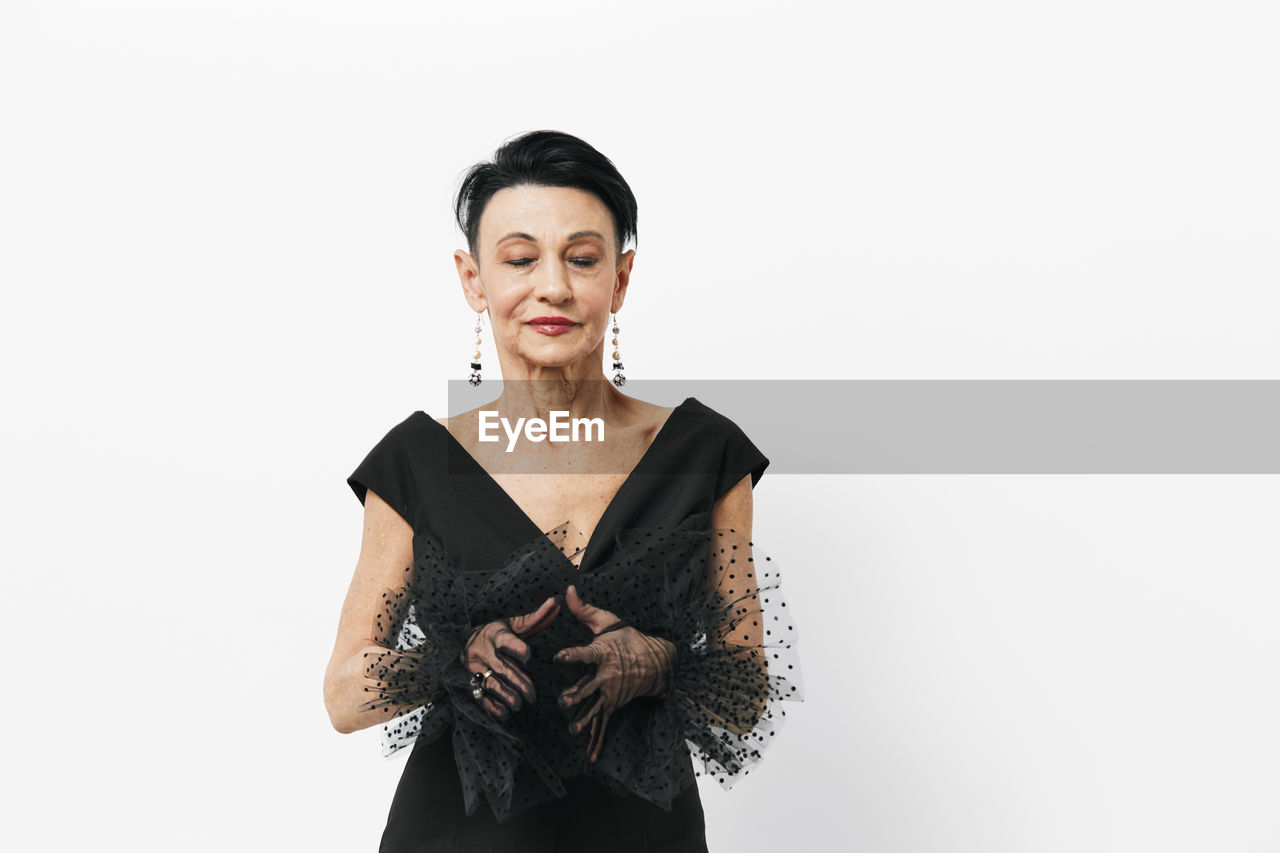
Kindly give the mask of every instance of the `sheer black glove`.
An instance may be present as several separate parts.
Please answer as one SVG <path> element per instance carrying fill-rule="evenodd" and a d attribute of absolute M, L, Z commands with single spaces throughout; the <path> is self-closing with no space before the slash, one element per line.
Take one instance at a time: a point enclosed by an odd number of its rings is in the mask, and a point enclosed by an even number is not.
<path fill-rule="evenodd" d="M 517 664 L 528 664 L 530 649 L 522 638 L 530 636 L 550 625 L 559 613 L 559 602 L 554 596 L 547 599 L 536 611 L 509 619 L 497 620 L 475 627 L 460 651 L 459 659 L 464 668 L 475 676 L 490 673 L 475 682 L 482 691 L 479 701 L 490 714 L 499 719 L 506 719 L 512 712 L 520 709 L 525 701 L 536 702 L 536 693 L 533 683 Z"/>
<path fill-rule="evenodd" d="M 562 649 L 553 660 L 561 664 L 576 663 L 595 665 L 579 681 L 562 693 L 558 700 L 561 708 L 572 714 L 571 731 L 576 734 L 591 726 L 591 734 L 588 749 L 589 762 L 595 763 L 599 756 L 607 724 L 613 712 L 640 696 L 661 696 L 669 690 L 675 676 L 676 648 L 670 641 L 641 632 L 609 611 L 584 603 L 578 595 L 576 587 L 570 586 L 565 597 L 570 612 L 596 635 L 590 644 Z"/>

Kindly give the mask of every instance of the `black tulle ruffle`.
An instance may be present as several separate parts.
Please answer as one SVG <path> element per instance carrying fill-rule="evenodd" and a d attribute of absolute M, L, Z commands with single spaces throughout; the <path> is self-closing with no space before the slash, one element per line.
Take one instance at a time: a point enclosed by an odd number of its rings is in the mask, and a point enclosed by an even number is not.
<path fill-rule="evenodd" d="M 442 737 L 449 726 L 467 813 L 474 813 L 483 795 L 499 822 L 537 803 L 565 795 L 564 780 L 579 774 L 590 775 L 618 792 L 637 795 L 665 809 L 701 773 L 711 774 L 727 789 L 759 762 L 785 716 L 781 702 L 802 700 L 796 631 L 781 595 L 778 568 L 758 547 L 732 529 L 712 529 L 704 512 L 677 526 L 617 530 L 611 559 L 582 574 L 564 554 L 552 533 L 515 550 L 495 572 L 459 572 L 437 541 L 428 537 L 398 589 L 385 591 L 374 637 L 386 650 L 366 657 L 367 688 L 373 696 L 363 708 L 388 708 L 396 716 L 382 726 L 383 754 L 389 756 L 420 738 Z M 561 595 L 573 583 L 584 601 L 610 611 L 643 632 L 670 640 L 678 650 L 671 690 L 660 698 L 637 698 L 610 718 L 599 761 L 587 763 L 588 732 L 573 734 L 555 698 L 584 674 L 585 666 L 553 664 L 552 656 L 562 648 L 590 643 L 593 634 L 564 607 L 550 626 L 526 639 L 532 653 L 523 668 L 536 687 L 536 699 L 502 721 L 493 718 L 471 695 L 470 678 L 458 655 L 473 626 L 534 611 L 550 595 Z"/>

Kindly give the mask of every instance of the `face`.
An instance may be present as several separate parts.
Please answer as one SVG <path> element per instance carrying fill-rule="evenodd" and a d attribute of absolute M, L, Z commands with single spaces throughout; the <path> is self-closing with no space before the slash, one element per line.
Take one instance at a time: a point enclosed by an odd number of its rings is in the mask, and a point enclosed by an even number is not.
<path fill-rule="evenodd" d="M 486 206 L 479 223 L 476 256 L 459 250 L 454 257 L 467 301 L 475 312 L 487 309 L 504 379 L 563 377 L 570 378 L 597 378 L 602 375 L 602 352 L 610 322 L 609 314 L 621 309 L 635 251 L 619 255 L 611 213 L 592 193 L 565 187 L 519 186 L 497 191 Z"/>

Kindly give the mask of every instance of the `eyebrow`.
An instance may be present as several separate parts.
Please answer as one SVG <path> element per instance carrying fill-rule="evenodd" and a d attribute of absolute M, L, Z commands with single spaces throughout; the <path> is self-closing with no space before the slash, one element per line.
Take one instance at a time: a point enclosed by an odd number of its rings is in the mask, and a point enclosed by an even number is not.
<path fill-rule="evenodd" d="M 500 244 L 511 239 L 520 239 L 535 243 L 538 241 L 530 234 L 523 232 L 511 232 L 499 239 L 496 243 Z M 604 241 L 605 238 L 599 232 L 591 230 L 584 230 L 575 232 L 569 235 L 567 240 L 572 241 L 588 237 L 594 237 Z"/>

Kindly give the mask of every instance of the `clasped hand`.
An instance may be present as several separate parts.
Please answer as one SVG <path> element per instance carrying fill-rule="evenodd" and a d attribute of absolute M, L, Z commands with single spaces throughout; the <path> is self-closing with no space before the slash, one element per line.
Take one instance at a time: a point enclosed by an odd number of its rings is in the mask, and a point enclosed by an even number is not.
<path fill-rule="evenodd" d="M 462 664 L 472 675 L 487 672 L 491 674 L 479 683 L 483 691 L 480 702 L 491 715 L 499 719 L 506 719 L 511 712 L 521 709 L 524 700 L 536 702 L 536 691 L 531 680 L 516 663 L 528 664 L 530 648 L 523 638 L 537 633 L 552 623 L 559 611 L 559 603 L 555 597 L 549 597 L 536 611 L 513 618 L 493 621 L 476 627 L 465 642 L 459 656 Z"/>
<path fill-rule="evenodd" d="M 611 612 L 583 602 L 574 586 L 569 587 L 564 600 L 571 614 L 595 634 L 590 644 L 562 649 L 552 660 L 558 664 L 587 664 L 595 667 L 559 695 L 558 705 L 571 715 L 570 731 L 578 734 L 590 726 L 588 757 L 593 764 L 599 756 L 610 715 L 639 696 L 661 696 L 670 689 L 674 674 L 676 648 L 670 641 L 641 632 Z M 553 596 L 531 614 L 484 624 L 475 630 L 462 651 L 462 660 L 470 672 L 492 671 L 494 675 L 485 680 L 482 703 L 490 713 L 502 720 L 522 706 L 522 698 L 535 702 L 536 694 L 530 678 L 511 662 L 511 657 L 527 664 L 529 649 L 522 639 L 548 626 L 558 616 L 559 604 Z"/>
<path fill-rule="evenodd" d="M 596 635 L 588 645 L 562 649 L 553 659 L 556 663 L 594 664 L 595 668 L 560 695 L 559 703 L 562 708 L 575 714 L 569 728 L 575 734 L 591 725 L 588 759 L 593 763 L 598 759 L 606 727 L 612 714 L 635 698 L 643 696 L 660 696 L 668 691 L 674 676 L 675 646 L 670 641 L 640 632 L 609 611 L 582 602 L 574 586 L 570 586 L 565 598 L 571 613 Z"/>

